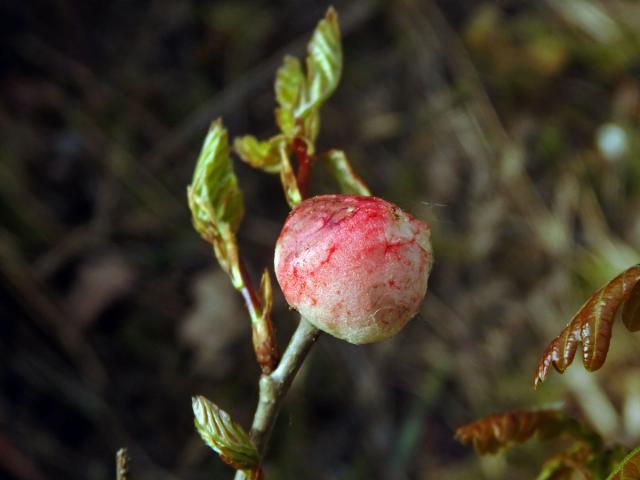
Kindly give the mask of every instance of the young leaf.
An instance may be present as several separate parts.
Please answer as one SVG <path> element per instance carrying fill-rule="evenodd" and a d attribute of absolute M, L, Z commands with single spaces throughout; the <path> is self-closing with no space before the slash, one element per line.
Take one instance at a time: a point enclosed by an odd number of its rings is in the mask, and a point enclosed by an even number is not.
<path fill-rule="evenodd" d="M 260 460 L 258 452 L 248 435 L 242 427 L 231 419 L 229 415 L 203 396 L 192 397 L 192 404 L 194 415 L 194 423 L 198 432 L 205 443 L 219 454 L 223 461 L 234 468 L 240 470 L 250 470 L 258 468 Z"/>
<path fill-rule="evenodd" d="M 194 227 L 205 240 L 213 244 L 216 256 L 221 266 L 230 276 L 233 283 L 237 288 L 243 284 L 239 271 L 239 261 L 235 234 L 241 221 L 244 210 L 242 193 L 238 186 L 229 155 L 228 134 L 219 118 L 212 124 L 206 137 L 196 165 L 192 182 L 187 192 Z"/>
<path fill-rule="evenodd" d="M 514 411 L 486 417 L 458 428 L 456 432 L 456 439 L 464 444 L 472 443 L 477 453 L 481 455 L 489 453 L 495 453 L 502 449 L 507 448 L 513 445 L 523 443 L 537 433 L 541 439 L 548 439 L 564 433 L 569 433 L 575 436 L 586 440 L 590 443 L 596 445 L 600 444 L 600 439 L 595 433 L 579 422 L 567 416 L 562 412 L 557 410 L 541 410 L 537 411 Z"/>
<path fill-rule="evenodd" d="M 283 64 L 278 70 L 276 74 L 275 86 L 275 93 L 278 104 L 284 109 L 293 111 L 298 103 L 302 94 L 306 87 L 306 81 L 300 61 L 296 58 L 287 54 L 284 58 Z"/>
<path fill-rule="evenodd" d="M 343 193 L 369 196 L 371 193 L 366 185 L 357 175 L 352 168 L 344 152 L 339 150 L 331 150 L 320 157 L 320 158 L 326 162 L 326 166 L 329 172 L 338 182 Z"/>
<path fill-rule="evenodd" d="M 539 362 L 534 378 L 534 386 L 544 381 L 549 373 L 552 365 L 561 374 L 573 361 L 578 347 L 578 343 L 582 342 L 582 350 L 583 364 L 588 371 L 595 371 L 603 365 L 609 349 L 613 322 L 616 313 L 622 304 L 629 299 L 634 289 L 640 280 L 640 265 L 636 265 L 623 272 L 593 294 L 585 303 L 573 318 L 562 331 L 546 348 Z M 632 304 L 631 311 L 635 313 L 635 308 Z"/>
<path fill-rule="evenodd" d="M 276 122 L 281 130 L 285 135 L 291 136 L 295 135 L 296 125 L 294 111 L 297 105 L 301 99 L 306 88 L 306 81 L 300 61 L 297 58 L 287 55 L 284 59 L 283 65 L 277 71 L 275 83 L 275 91 L 276 99 L 280 107 L 275 111 Z"/>
<path fill-rule="evenodd" d="M 244 209 L 242 193 L 239 189 L 229 154 L 228 136 L 220 118 L 212 123 L 204 143 L 196 165 L 192 182 L 188 189 L 189 204 L 192 212 L 195 229 L 209 242 L 211 236 L 221 235 L 222 225 L 228 225 L 232 231 L 236 231 L 242 218 Z"/>
<path fill-rule="evenodd" d="M 337 14 L 333 8 L 329 8 L 324 19 L 319 22 L 308 45 L 308 53 L 306 61 L 307 71 L 307 85 L 302 100 L 298 105 L 295 111 L 295 118 L 302 118 L 310 110 L 318 107 L 333 93 L 339 82 L 342 70 L 342 53 L 340 35 Z"/>
<path fill-rule="evenodd" d="M 262 370 L 262 374 L 270 374 L 276 366 L 279 358 L 273 325 L 271 320 L 272 304 L 272 285 L 269 273 L 265 268 L 260 283 L 261 305 L 261 310 L 252 327 L 252 338 L 257 360 Z"/>
<path fill-rule="evenodd" d="M 280 159 L 272 141 L 259 141 L 253 136 L 247 135 L 234 140 L 234 149 L 240 158 L 245 162 L 254 168 L 260 169 L 269 173 L 279 173 L 281 164 Z"/>
<path fill-rule="evenodd" d="M 640 446 L 631 452 L 623 459 L 609 476 L 606 480 L 635 480 L 640 479 Z"/>

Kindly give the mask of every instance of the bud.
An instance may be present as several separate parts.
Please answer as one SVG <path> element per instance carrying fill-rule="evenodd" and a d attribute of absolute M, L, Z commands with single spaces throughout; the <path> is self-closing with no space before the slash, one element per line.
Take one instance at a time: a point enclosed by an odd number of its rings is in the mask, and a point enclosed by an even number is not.
<path fill-rule="evenodd" d="M 287 302 L 318 329 L 354 344 L 375 342 L 395 335 L 416 314 L 425 295 L 432 262 L 429 226 L 406 213 L 396 206 L 380 198 L 350 195 L 325 195 L 311 198 L 301 203 L 290 213 L 277 242 L 275 252 L 275 272 Z"/>

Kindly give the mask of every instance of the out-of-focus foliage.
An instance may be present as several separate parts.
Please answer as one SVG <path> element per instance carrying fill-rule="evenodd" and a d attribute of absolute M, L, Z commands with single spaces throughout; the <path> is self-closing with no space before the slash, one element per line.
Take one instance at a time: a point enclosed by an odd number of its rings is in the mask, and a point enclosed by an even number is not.
<path fill-rule="evenodd" d="M 583 425 L 558 410 L 541 410 L 539 411 L 514 411 L 486 417 L 458 428 L 456 432 L 456 438 L 463 444 L 471 443 L 478 454 L 494 454 L 501 450 L 526 441 L 536 434 L 544 441 L 566 433 L 589 439 L 590 443 L 600 443 L 599 437 Z"/>
<path fill-rule="evenodd" d="M 479 455 L 494 454 L 502 450 L 521 444 L 537 434 L 539 440 L 551 440 L 563 435 L 570 438 L 571 442 L 568 447 L 556 449 L 556 453 L 544 462 L 536 480 L 572 480 L 578 473 L 585 480 L 603 480 L 611 469 L 620 459 L 625 449 L 619 446 L 607 447 L 600 436 L 585 424 L 557 410 L 514 411 L 486 417 L 458 428 L 456 432 L 456 439 L 465 444 L 471 443 Z"/>

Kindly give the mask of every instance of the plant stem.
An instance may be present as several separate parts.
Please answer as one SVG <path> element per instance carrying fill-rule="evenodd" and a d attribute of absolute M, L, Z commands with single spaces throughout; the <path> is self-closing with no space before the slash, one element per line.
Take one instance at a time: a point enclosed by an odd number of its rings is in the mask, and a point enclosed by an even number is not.
<path fill-rule="evenodd" d="M 309 188 L 309 184 L 311 172 L 313 165 L 314 158 L 308 155 L 307 146 L 301 139 L 296 137 L 293 141 L 292 145 L 293 151 L 298 161 L 297 183 L 301 195 L 303 199 L 307 197 Z"/>
<path fill-rule="evenodd" d="M 261 308 L 261 303 L 257 295 L 247 271 L 246 267 L 243 261 L 239 259 L 239 270 L 243 285 L 239 290 L 243 297 L 251 318 L 253 322 L 260 314 Z"/>
<path fill-rule="evenodd" d="M 129 456 L 126 448 L 122 448 L 117 451 L 116 456 L 116 480 L 128 480 L 129 465 Z"/>
<path fill-rule="evenodd" d="M 301 317 L 299 324 L 290 341 L 276 369 L 269 375 L 262 374 L 259 383 L 259 398 L 251 430 L 250 435 L 261 457 L 264 455 L 273 427 L 283 401 L 296 374 L 318 336 L 319 330 Z M 235 480 L 246 480 L 245 472 L 237 471 Z"/>

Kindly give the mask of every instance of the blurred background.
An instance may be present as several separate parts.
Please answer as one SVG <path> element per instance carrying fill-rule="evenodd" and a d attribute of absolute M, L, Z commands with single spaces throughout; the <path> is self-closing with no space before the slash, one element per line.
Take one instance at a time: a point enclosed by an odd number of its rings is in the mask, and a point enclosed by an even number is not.
<path fill-rule="evenodd" d="M 579 361 L 562 376 L 555 374 L 535 393 L 531 381 L 538 356 L 592 291 L 640 258 L 640 3 L 620 0 L 389 1 L 335 0 L 343 31 L 344 73 L 339 89 L 323 110 L 319 149 L 342 148 L 374 191 L 431 223 L 436 259 L 428 296 L 419 316 L 395 339 L 357 348 L 324 335 L 299 374 L 277 424 L 265 466 L 268 479 L 531 479 L 555 445 L 533 442 L 502 455 L 480 459 L 452 439 L 455 427 L 479 417 L 509 409 L 560 405 L 591 424 L 608 439 L 631 447 L 640 443 L 640 339 L 616 325 L 610 356 L 601 371 L 587 376 Z M 232 478 L 232 472 L 201 441 L 193 429 L 190 396 L 203 393 L 248 426 L 256 403 L 258 370 L 251 347 L 249 321 L 240 299 L 191 225 L 185 192 L 209 122 L 222 115 L 232 137 L 250 132 L 264 138 L 274 134 L 272 78 L 285 52 L 302 56 L 308 36 L 329 5 L 320 1 L 202 0 L 183 1 L 7 1 L 0 6 L 0 477 L 21 480 L 113 478 L 115 450 L 124 445 L 131 449 L 133 480 Z M 256 282 L 261 269 L 272 264 L 272 249 L 287 210 L 278 179 L 236 163 L 248 210 L 239 234 L 242 253 Z M 296 320 L 276 288 L 274 317 L 280 345 L 285 346 Z M 314 194 L 338 189 L 319 168 L 314 177 Z"/>

